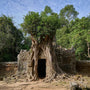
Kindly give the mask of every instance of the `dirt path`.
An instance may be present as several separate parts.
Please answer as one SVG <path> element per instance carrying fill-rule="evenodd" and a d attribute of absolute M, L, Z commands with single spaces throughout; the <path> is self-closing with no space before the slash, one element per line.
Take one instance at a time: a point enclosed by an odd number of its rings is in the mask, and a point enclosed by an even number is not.
<path fill-rule="evenodd" d="M 73 78 L 70 78 L 70 80 L 68 79 L 63 80 L 63 79 L 57 81 L 53 81 L 50 83 L 46 83 L 41 80 L 37 81 L 27 82 L 23 81 L 25 80 L 17 82 L 16 83 L 12 82 L 11 82 L 7 84 L 6 82 L 2 81 L 0 81 L 0 90 L 70 90 L 69 86 L 70 88 L 70 85 L 69 84 L 72 79 L 73 81 Z M 90 89 L 90 77 L 84 77 L 86 83 L 87 81 L 87 86 L 89 89 L 88 90 Z M 77 77 L 76 75 L 75 77 Z"/>
<path fill-rule="evenodd" d="M 59 82 L 55 81 L 51 82 L 53 83 L 47 83 L 40 81 L 36 81 L 34 82 L 18 82 L 10 84 L 8 84 L 4 82 L 0 82 L 0 90 L 69 90 L 68 85 L 67 83 L 58 81 Z"/>

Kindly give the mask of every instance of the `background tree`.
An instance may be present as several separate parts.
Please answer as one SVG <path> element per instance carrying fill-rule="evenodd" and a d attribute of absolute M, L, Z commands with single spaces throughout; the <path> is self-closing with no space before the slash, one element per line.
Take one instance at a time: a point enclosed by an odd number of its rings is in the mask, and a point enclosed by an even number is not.
<path fill-rule="evenodd" d="M 73 46 L 76 50 L 75 51 L 77 59 L 78 60 L 82 60 L 89 59 L 88 56 L 88 51 L 87 42 L 89 42 L 90 38 L 90 33 L 89 35 L 90 31 L 90 22 L 89 24 L 90 18 L 86 17 L 82 17 L 81 19 L 78 18 L 73 21 L 70 22 L 67 29 L 65 26 L 59 30 L 58 29 L 56 35 L 57 39 L 57 43 L 62 46 L 66 48 L 69 48 Z"/>
<path fill-rule="evenodd" d="M 60 17 L 60 18 L 64 18 L 68 20 L 70 23 L 70 21 L 75 19 L 75 17 L 76 19 L 78 14 L 79 14 L 75 9 L 73 6 L 74 5 L 67 5 L 62 9 L 60 11 L 60 15 L 59 13 Z"/>
<path fill-rule="evenodd" d="M 23 38 L 22 32 L 15 27 L 13 23 L 12 18 L 8 17 L 7 17 L 4 15 L 0 17 L 0 61 L 16 61 L 17 59 L 17 55 L 19 52 L 21 48 L 21 42 Z"/>
<path fill-rule="evenodd" d="M 20 48 L 28 51 L 31 47 L 31 40 L 30 35 L 28 36 L 24 36 L 24 38 L 22 42 L 22 47 Z"/>

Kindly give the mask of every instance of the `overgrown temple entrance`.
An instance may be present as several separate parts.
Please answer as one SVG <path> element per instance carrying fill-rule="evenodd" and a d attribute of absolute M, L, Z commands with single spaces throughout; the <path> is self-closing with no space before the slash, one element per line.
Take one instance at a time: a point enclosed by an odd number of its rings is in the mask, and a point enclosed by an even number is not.
<path fill-rule="evenodd" d="M 38 77 L 41 79 L 42 79 L 46 77 L 46 59 L 39 59 L 38 62 L 38 69 L 37 67 L 38 71 L 37 69 L 38 73 Z"/>

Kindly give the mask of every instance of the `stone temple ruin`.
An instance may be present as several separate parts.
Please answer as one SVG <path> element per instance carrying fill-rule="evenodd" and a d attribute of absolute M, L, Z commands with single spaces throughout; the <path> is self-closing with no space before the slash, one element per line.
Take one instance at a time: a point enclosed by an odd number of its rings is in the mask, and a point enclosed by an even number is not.
<path fill-rule="evenodd" d="M 56 59 L 59 66 L 58 67 L 62 70 L 60 71 L 61 73 L 56 74 L 54 71 L 53 75 L 54 75 L 53 78 L 52 78 L 49 77 L 48 79 L 48 75 L 51 75 L 51 77 L 52 77 L 52 76 L 50 73 L 50 69 L 51 65 L 48 59 L 48 54 L 44 54 L 42 50 L 40 51 L 39 56 L 37 62 L 38 62 L 37 65 L 37 77 L 38 75 L 37 79 L 35 79 L 34 74 L 35 76 L 35 60 L 32 61 L 31 57 L 33 53 L 32 54 L 31 48 L 29 51 L 23 50 L 21 50 L 17 57 L 18 59 L 18 61 L 14 63 L 15 62 L 11 63 L 7 63 L 7 65 L 7 67 L 2 67 L 1 68 L 2 76 L 4 76 L 3 74 L 3 70 L 5 71 L 7 68 L 7 72 L 5 73 L 9 74 L 5 76 L 7 77 L 0 77 L 0 80 L 3 80 L 8 83 L 13 82 L 21 81 L 20 82 L 26 81 L 30 81 L 40 79 L 41 79 L 46 82 L 54 80 L 64 80 L 66 79 L 70 81 L 70 86 L 71 90 L 78 90 L 74 88 L 87 88 L 86 87 L 86 81 L 82 78 L 82 76 L 81 75 L 73 76 L 72 75 L 72 74 L 76 74 L 76 73 L 81 71 L 81 69 L 85 71 L 89 72 L 89 76 L 90 74 L 90 61 L 89 63 L 87 62 L 76 62 L 75 55 L 75 50 L 73 48 L 69 49 L 62 48 L 61 46 L 57 46 L 55 49 Z M 55 65 L 55 63 L 56 62 L 52 61 L 52 64 Z M 57 73 L 59 69 L 55 69 L 56 71 Z M 83 82 L 83 84 L 79 82 L 83 81 L 81 80 L 84 80 Z M 74 81 L 76 82 L 72 82 L 72 78 Z M 10 73 L 8 72 L 9 70 L 10 68 Z M 2 63 L 1 64 L 0 66 L 2 66 L 2 65 Z M 6 65 L 4 62 L 5 65 L 3 65 L 4 66 Z M 57 68 L 56 65 L 55 68 Z M 78 68 L 79 66 L 79 70 Z M 70 78 L 71 76 L 71 80 Z M 83 89 L 79 89 L 81 90 Z M 10 66 L 12 67 L 9 67 Z M 87 76 L 87 73 L 86 74 Z"/>
<path fill-rule="evenodd" d="M 67 49 L 62 48 L 58 46 L 57 48 L 56 46 L 55 52 L 57 59 L 57 63 L 58 61 L 59 66 L 62 70 L 63 71 L 69 73 L 74 73 L 76 72 L 75 68 L 76 70 L 76 65 L 75 67 L 76 63 L 75 56 L 75 52 L 73 48 L 67 50 Z M 31 51 L 21 50 L 19 54 L 18 55 L 18 73 L 21 78 L 26 78 L 33 79 L 34 73 L 35 73 L 34 70 L 35 61 L 33 60 L 34 61 L 30 61 L 31 56 L 30 55 Z M 37 68 L 38 67 L 37 69 L 38 79 L 42 79 L 46 78 L 49 73 L 49 69 L 50 65 L 49 67 L 49 62 L 47 58 L 49 56 L 45 56 L 43 52 L 41 52 L 39 56 L 38 62 L 37 66 L 38 64 Z"/>

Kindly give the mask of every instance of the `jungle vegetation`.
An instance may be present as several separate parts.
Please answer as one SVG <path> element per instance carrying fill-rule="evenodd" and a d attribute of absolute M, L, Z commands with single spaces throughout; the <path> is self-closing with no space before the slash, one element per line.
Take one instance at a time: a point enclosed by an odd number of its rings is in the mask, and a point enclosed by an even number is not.
<path fill-rule="evenodd" d="M 50 37 L 52 40 L 52 37 L 56 36 L 56 43 L 64 48 L 68 48 L 66 49 L 73 47 L 75 48 L 75 52 L 77 60 L 85 60 L 90 59 L 89 53 L 90 35 L 90 15 L 86 17 L 78 18 L 78 14 L 79 14 L 75 9 L 73 5 L 66 5 L 65 7 L 61 9 L 59 14 L 54 12 L 53 11 L 49 6 L 45 6 L 45 9 L 41 13 L 37 12 L 29 11 L 25 17 L 24 15 L 24 19 L 23 23 L 20 24 L 21 28 L 19 29 L 14 25 L 13 20 L 12 18 L 4 15 L 0 16 L 0 62 L 11 61 L 15 61 L 17 60 L 17 56 L 21 49 L 24 49 L 29 50 L 31 45 L 31 39 L 30 37 L 31 35 L 35 37 L 35 38 L 38 42 L 39 43 L 44 40 L 46 36 Z"/>

